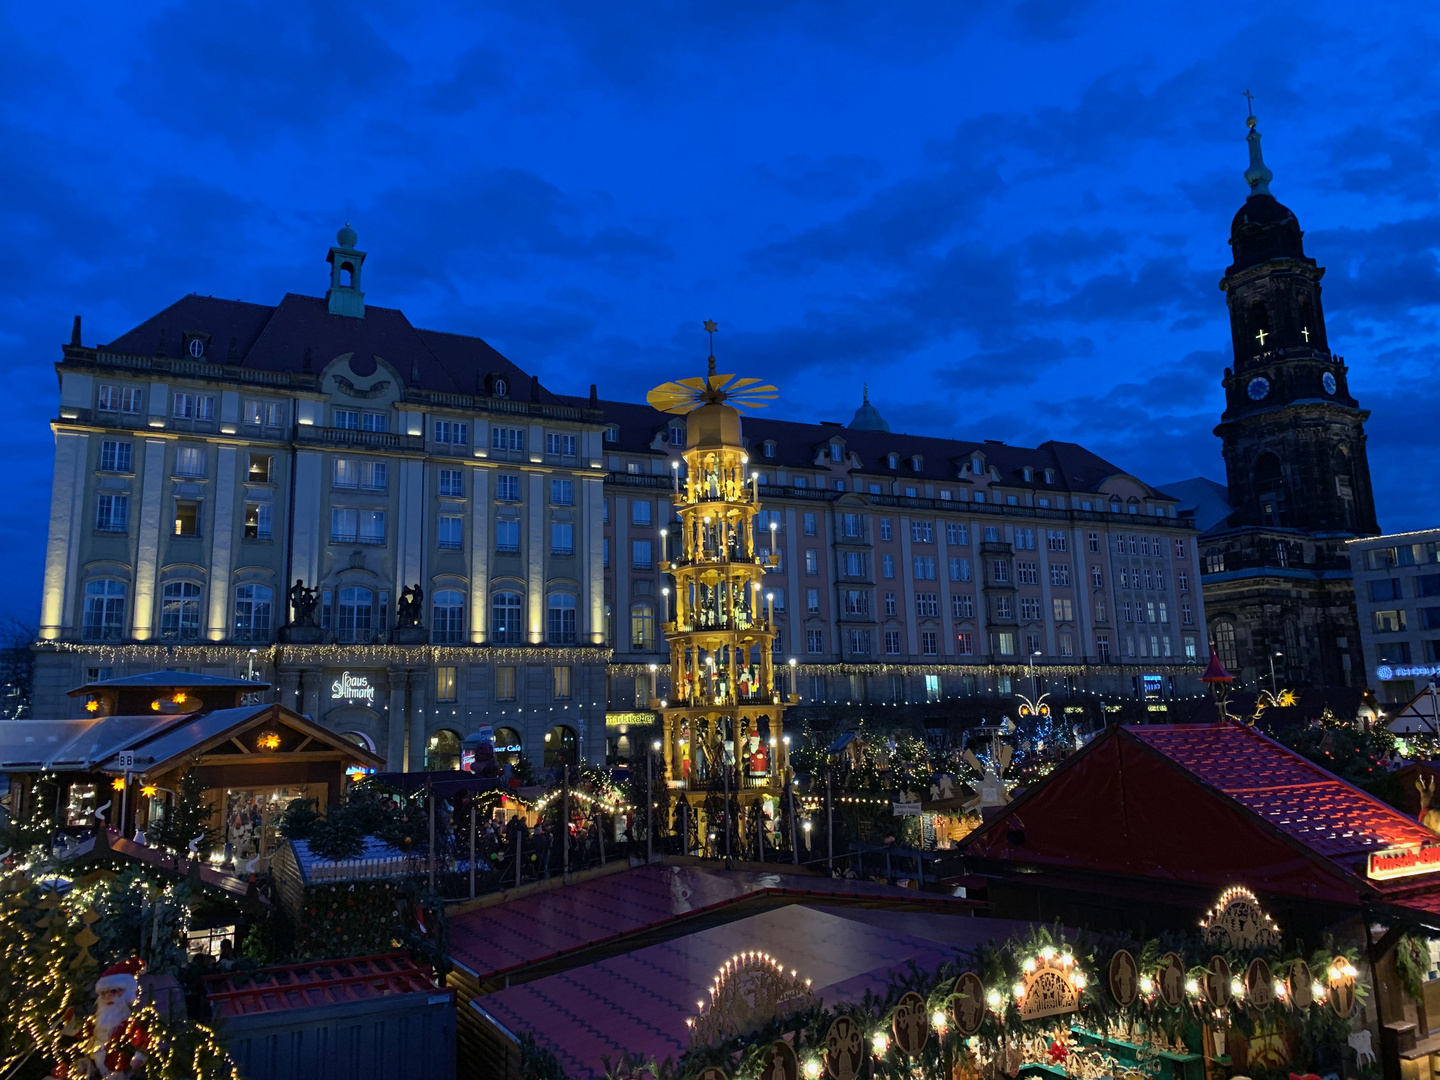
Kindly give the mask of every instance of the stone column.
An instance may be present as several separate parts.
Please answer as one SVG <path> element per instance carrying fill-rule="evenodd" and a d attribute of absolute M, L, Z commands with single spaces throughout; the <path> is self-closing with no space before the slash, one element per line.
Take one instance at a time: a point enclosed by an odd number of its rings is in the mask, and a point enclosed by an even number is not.
<path fill-rule="evenodd" d="M 406 771 L 423 771 L 425 767 L 425 754 L 428 730 L 429 716 L 425 686 L 429 670 L 407 671 L 409 704 L 410 710 L 409 737 L 409 763 Z"/>
<path fill-rule="evenodd" d="M 396 772 L 405 771 L 406 755 L 405 745 L 406 673 L 404 669 L 392 667 L 387 670 L 388 696 L 388 709 L 386 713 L 386 729 L 384 746 L 387 771 Z"/>
<path fill-rule="evenodd" d="M 287 708 L 297 712 L 302 712 L 300 697 L 300 668 L 288 667 L 278 667 L 276 672 L 277 684 L 276 690 L 278 703 Z"/>
<path fill-rule="evenodd" d="M 299 711 L 309 716 L 314 723 L 321 723 L 321 693 L 322 671 L 317 667 L 309 667 L 301 670 L 302 707 Z"/>

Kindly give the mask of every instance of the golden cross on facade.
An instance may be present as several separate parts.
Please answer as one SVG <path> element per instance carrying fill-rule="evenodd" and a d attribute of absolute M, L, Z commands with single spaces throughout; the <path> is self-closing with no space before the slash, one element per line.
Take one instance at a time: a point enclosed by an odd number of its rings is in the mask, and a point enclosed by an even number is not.
<path fill-rule="evenodd" d="M 1309 343 L 1308 342 L 1310 334 L 1308 328 L 1302 328 L 1301 332 L 1305 342 Z"/>
<path fill-rule="evenodd" d="M 1262 329 L 1257 332 L 1256 337 L 1259 343 L 1263 346 L 1268 333 Z"/>

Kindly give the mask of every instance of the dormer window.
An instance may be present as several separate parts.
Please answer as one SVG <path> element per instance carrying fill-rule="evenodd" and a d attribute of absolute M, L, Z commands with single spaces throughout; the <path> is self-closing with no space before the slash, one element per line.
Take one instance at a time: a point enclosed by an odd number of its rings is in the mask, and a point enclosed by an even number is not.
<path fill-rule="evenodd" d="M 505 379 L 501 378 L 495 378 L 493 385 L 493 396 L 499 398 L 505 398 L 508 394 L 508 385 Z"/>
<path fill-rule="evenodd" d="M 921 472 L 923 465 L 923 458 L 919 455 L 914 455 L 910 460 L 912 470 L 916 472 Z"/>
<path fill-rule="evenodd" d="M 772 440 L 767 440 L 762 447 L 763 456 L 767 458 L 774 458 L 776 453 L 776 443 Z"/>
<path fill-rule="evenodd" d="M 1053 485 L 1055 481 L 1054 474 L 1054 470 L 1050 469 L 1046 469 L 1044 472 L 1044 480 L 1047 485 Z"/>
<path fill-rule="evenodd" d="M 684 446 L 686 435 L 686 430 L 683 426 L 677 425 L 669 428 L 669 440 L 672 446 Z"/>
<path fill-rule="evenodd" d="M 189 342 L 188 347 L 189 355 L 194 358 L 203 358 L 205 351 L 205 344 L 203 340 L 197 337 L 192 337 Z"/>
<path fill-rule="evenodd" d="M 840 442 L 831 443 L 830 452 L 832 462 L 840 462 L 844 460 L 844 447 Z"/>
<path fill-rule="evenodd" d="M 1033 468 L 1028 466 L 1023 468 L 1023 477 L 1026 482 L 1033 482 Z"/>
<path fill-rule="evenodd" d="M 971 463 L 971 471 L 977 477 L 982 475 L 984 471 L 983 460 L 978 457 L 974 457 Z"/>
<path fill-rule="evenodd" d="M 619 426 L 611 425 L 605 429 L 604 436 L 605 443 L 613 443 L 618 442 L 619 436 Z"/>
<path fill-rule="evenodd" d="M 890 453 L 887 458 L 888 467 L 891 469 L 898 469 L 898 454 Z"/>

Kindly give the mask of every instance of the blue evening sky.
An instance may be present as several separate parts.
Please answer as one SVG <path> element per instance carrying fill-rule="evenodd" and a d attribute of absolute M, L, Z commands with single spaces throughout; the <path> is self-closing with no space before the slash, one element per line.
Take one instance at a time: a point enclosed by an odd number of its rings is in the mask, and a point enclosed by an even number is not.
<path fill-rule="evenodd" d="M 849 421 L 865 383 L 894 430 L 1029 443 L 1075 439 L 1150 482 L 1224 473 L 1215 436 L 1229 340 L 1222 292 L 1229 222 L 1245 195 L 1245 88 L 1253 90 L 1275 195 L 1299 215 L 1309 253 L 1323 264 L 1331 345 L 1352 364 L 1352 388 L 1366 408 L 1379 517 L 1386 531 L 1440 524 L 1432 379 L 1440 239 L 1440 18 L 1429 5 L 1344 3 L 826 2 L 600 3 L 563 0 L 453 4 L 264 1 L 8 5 L 0 15 L 0 237 L 0 345 L 13 412 L 5 434 L 11 481 L 0 537 L 9 570 L 0 610 L 35 619 L 48 513 L 58 350 L 81 312 L 86 344 L 106 343 L 188 291 L 274 304 L 286 290 L 322 295 L 335 228 L 351 220 L 366 251 L 367 301 L 402 308 L 416 325 L 481 335 L 555 390 L 639 399 L 649 387 L 704 363 L 703 318 L 717 318 L 723 369 L 774 378 L 782 417 Z"/>

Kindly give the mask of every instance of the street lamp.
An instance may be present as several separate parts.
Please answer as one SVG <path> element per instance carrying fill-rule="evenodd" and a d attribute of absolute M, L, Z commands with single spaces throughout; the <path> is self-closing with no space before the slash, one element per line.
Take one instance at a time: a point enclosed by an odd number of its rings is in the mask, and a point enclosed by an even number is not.
<path fill-rule="evenodd" d="M 791 657 L 788 662 L 790 670 L 790 684 L 789 691 L 790 695 L 798 695 L 797 668 L 798 661 L 796 657 Z"/>
<path fill-rule="evenodd" d="M 1027 665 L 1029 669 L 1029 674 L 1032 684 L 1032 695 L 1038 700 L 1039 695 L 1038 690 L 1038 682 L 1034 667 L 1034 658 L 1042 655 L 1041 651 L 1037 649 L 1032 652 L 1027 660 Z"/>
<path fill-rule="evenodd" d="M 1275 666 L 1275 659 L 1284 657 L 1284 652 L 1276 650 L 1269 658 L 1270 666 L 1270 675 L 1272 686 L 1272 697 L 1277 694 L 1277 690 Z"/>

